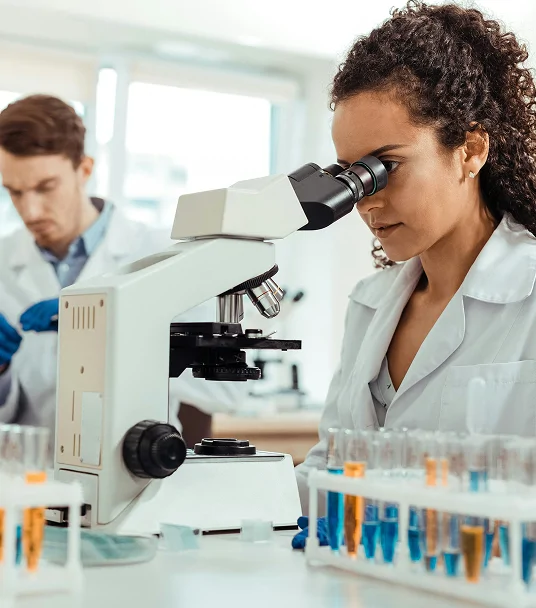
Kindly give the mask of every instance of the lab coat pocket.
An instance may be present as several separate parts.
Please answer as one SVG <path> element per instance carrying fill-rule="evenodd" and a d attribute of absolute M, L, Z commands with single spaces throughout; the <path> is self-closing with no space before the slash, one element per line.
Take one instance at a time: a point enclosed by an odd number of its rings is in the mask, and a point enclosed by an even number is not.
<path fill-rule="evenodd" d="M 468 431 L 474 433 L 497 434 L 512 434 L 530 436 L 536 435 L 536 361 L 528 360 L 516 362 L 465 366 L 454 366 L 449 369 L 441 398 L 441 411 L 439 423 L 440 430 Z"/>

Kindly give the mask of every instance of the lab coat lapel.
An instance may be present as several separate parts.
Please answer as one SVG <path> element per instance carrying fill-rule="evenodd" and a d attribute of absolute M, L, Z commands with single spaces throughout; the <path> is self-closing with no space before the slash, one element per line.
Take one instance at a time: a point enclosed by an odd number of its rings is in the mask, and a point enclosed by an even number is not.
<path fill-rule="evenodd" d="M 378 423 L 369 387 L 369 383 L 376 378 L 402 313 L 418 281 L 422 271 L 419 258 L 413 258 L 407 262 L 396 278 L 389 290 L 382 299 L 364 337 L 350 381 L 352 385 L 352 417 L 356 428 L 365 428 L 373 425 L 377 426 Z"/>
<path fill-rule="evenodd" d="M 396 394 L 391 407 L 407 391 L 418 382 L 430 374 L 440 366 L 456 351 L 463 341 L 465 333 L 465 317 L 462 291 L 460 289 L 451 300 L 440 316 L 423 342 L 411 364 Z"/>
<path fill-rule="evenodd" d="M 52 265 L 44 260 L 30 234 L 23 229 L 15 242 L 9 258 L 8 271 L 2 274 L 1 280 L 5 285 L 6 290 L 19 302 L 23 310 L 35 302 L 56 297 L 60 288 L 58 280 Z"/>
<path fill-rule="evenodd" d="M 114 208 L 108 228 L 101 242 L 93 253 L 88 259 L 81 272 L 77 280 L 78 281 L 108 272 L 126 262 L 128 258 L 133 256 L 136 250 L 136 239 L 133 238 L 132 222 L 127 219 L 119 209 Z"/>

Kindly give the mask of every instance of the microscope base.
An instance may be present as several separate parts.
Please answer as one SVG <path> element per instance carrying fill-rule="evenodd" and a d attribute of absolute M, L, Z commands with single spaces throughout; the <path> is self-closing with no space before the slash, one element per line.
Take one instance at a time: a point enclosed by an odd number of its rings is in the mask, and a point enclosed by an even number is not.
<path fill-rule="evenodd" d="M 122 514 L 111 523 L 104 525 L 94 525 L 94 515 L 88 511 L 86 524 L 93 528 L 116 534 L 158 534 L 162 523 L 188 526 L 198 528 L 204 532 L 219 532 L 240 530 L 242 520 L 257 519 L 273 522 L 274 528 L 295 527 L 297 518 L 301 515 L 301 508 L 293 464 L 291 456 L 277 453 L 262 452 L 249 456 L 199 456 L 190 451 L 184 463 L 171 477 L 150 483 Z M 71 471 L 59 470 L 56 474 L 57 479 L 64 481 L 80 480 L 80 476 Z"/>

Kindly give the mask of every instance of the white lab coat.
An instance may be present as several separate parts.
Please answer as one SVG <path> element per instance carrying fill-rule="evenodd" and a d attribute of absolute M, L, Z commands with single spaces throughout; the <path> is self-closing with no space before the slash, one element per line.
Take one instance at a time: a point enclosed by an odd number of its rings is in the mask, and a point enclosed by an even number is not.
<path fill-rule="evenodd" d="M 4 405 L 0 407 L 0 422 L 11 422 L 15 420 L 28 424 L 39 424 L 54 430 L 57 357 L 57 334 L 53 332 L 37 333 L 29 332 L 23 334 L 23 341 L 11 364 L 12 383 L 10 393 Z M 34 303 L 59 296 L 60 285 L 52 265 L 43 259 L 29 232 L 23 227 L 0 241 L 0 310 L 16 328 L 21 313 Z M 84 279 L 111 271 L 129 262 L 163 249 L 172 244 L 169 233 L 148 229 L 145 225 L 128 219 L 117 207 L 113 213 L 105 236 L 86 263 L 78 279 Z M 191 404 L 208 413 L 235 411 L 246 393 L 242 383 L 220 382 L 210 382 L 192 378 L 191 370 L 186 370 L 179 378 L 170 380 L 170 420 L 177 424 L 176 416 L 180 402 Z M 199 306 L 182 315 L 178 320 L 195 321 L 214 321 L 216 312 L 215 299 Z"/>
<path fill-rule="evenodd" d="M 536 435 L 536 295 L 534 288 L 536 273 L 536 238 L 506 216 L 492 235 L 468 273 L 463 283 L 443 312 L 422 344 L 386 414 L 385 428 L 412 428 L 510 434 L 532 436 Z M 362 429 L 378 427 L 378 420 L 369 385 L 377 376 L 402 312 L 422 273 L 419 257 L 379 272 L 359 282 L 351 294 L 347 313 L 340 365 L 331 383 L 319 430 L 320 441 L 296 470 L 304 512 L 308 506 L 307 475 L 310 468 L 326 468 L 326 430 L 331 427 Z M 484 382 L 474 399 L 469 400 L 469 381 L 480 377 Z"/>

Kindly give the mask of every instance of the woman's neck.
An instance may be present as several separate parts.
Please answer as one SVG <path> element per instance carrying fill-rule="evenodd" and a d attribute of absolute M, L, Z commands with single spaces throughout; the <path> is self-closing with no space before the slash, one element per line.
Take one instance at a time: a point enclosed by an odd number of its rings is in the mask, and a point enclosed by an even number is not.
<path fill-rule="evenodd" d="M 428 297 L 435 301 L 449 301 L 460 287 L 474 262 L 497 226 L 497 222 L 490 216 L 485 207 L 481 207 L 476 210 L 475 217 L 469 219 L 458 226 L 430 249 L 420 255 L 425 277 L 419 284 L 419 288 L 427 293 Z"/>

